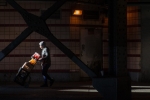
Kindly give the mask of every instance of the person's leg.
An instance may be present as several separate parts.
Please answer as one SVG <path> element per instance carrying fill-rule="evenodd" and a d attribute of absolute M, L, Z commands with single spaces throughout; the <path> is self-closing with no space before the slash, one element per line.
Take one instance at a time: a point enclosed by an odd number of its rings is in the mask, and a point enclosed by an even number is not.
<path fill-rule="evenodd" d="M 47 79 L 51 81 L 54 80 L 48 75 L 47 71 L 48 73 L 48 69 L 50 66 L 50 64 L 45 64 L 44 67 L 43 72 L 43 76 L 45 76 L 45 79 Z M 46 80 L 46 81 L 47 81 L 48 80 Z"/>
<path fill-rule="evenodd" d="M 47 66 L 42 64 L 42 73 L 44 81 L 44 84 L 40 86 L 43 87 L 47 87 L 48 86 L 47 83 L 47 79 L 46 74 L 48 70 L 48 68 L 46 67 Z"/>
<path fill-rule="evenodd" d="M 50 66 L 50 64 L 45 64 L 43 67 L 42 73 L 44 80 L 44 82 L 47 86 L 47 79 L 50 80 L 50 86 L 53 84 L 54 80 L 55 79 L 53 79 L 47 74 L 48 70 L 48 69 Z"/>

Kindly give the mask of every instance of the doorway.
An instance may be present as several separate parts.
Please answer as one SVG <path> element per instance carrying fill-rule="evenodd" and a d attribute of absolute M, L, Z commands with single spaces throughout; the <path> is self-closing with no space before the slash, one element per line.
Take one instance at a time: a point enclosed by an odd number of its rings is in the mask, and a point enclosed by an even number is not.
<path fill-rule="evenodd" d="M 102 29 L 88 28 L 83 28 L 85 29 L 81 29 L 81 34 L 80 32 L 81 36 L 81 60 L 94 72 L 98 75 L 100 74 L 100 70 L 102 69 L 103 52 L 102 43 Z M 87 78 L 88 76 L 85 72 L 81 70 L 81 77 L 83 78 Z"/>

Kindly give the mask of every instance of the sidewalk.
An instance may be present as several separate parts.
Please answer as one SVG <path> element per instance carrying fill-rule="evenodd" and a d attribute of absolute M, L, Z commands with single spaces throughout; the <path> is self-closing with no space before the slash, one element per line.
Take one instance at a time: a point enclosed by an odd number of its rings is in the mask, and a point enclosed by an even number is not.
<path fill-rule="evenodd" d="M 14 83 L 10 84 L 10 83 L 6 85 L 6 84 L 1 85 L 0 88 L 0 100 L 102 100 L 102 96 L 93 88 L 92 83 L 93 82 L 55 82 L 52 87 L 38 87 L 42 84 L 38 83 L 31 83 L 30 86 L 26 88 Z"/>
<path fill-rule="evenodd" d="M 86 81 L 82 82 L 55 82 L 52 87 L 46 87 L 48 88 L 42 87 L 42 88 L 40 87 L 41 83 L 32 83 L 28 86 L 30 87 L 25 87 L 21 86 L 16 83 L 14 83 L 0 84 L 0 100 L 103 100 L 101 95 L 97 90 L 93 88 L 92 83 L 91 81 Z M 132 92 L 132 100 L 150 100 L 150 83 L 133 83 L 131 84 Z"/>

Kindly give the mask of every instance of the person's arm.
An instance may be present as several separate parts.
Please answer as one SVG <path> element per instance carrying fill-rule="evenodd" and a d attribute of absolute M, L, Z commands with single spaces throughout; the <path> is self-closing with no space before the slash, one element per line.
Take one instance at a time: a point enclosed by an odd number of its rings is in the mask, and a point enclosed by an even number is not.
<path fill-rule="evenodd" d="M 34 59 L 34 56 L 32 54 L 31 59 Z"/>

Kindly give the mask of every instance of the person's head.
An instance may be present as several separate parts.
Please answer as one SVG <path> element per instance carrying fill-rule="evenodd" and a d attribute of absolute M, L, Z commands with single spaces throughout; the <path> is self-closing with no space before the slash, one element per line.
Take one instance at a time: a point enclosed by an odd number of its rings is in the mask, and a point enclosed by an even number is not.
<path fill-rule="evenodd" d="M 39 45 L 42 50 L 45 46 L 46 48 L 46 43 L 43 41 L 42 40 L 39 44 Z"/>

